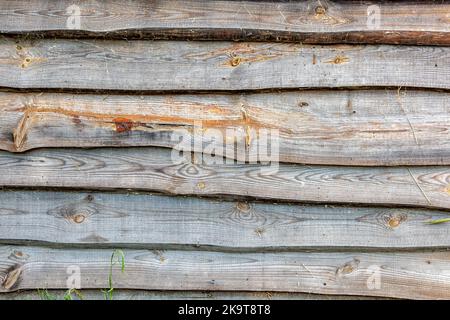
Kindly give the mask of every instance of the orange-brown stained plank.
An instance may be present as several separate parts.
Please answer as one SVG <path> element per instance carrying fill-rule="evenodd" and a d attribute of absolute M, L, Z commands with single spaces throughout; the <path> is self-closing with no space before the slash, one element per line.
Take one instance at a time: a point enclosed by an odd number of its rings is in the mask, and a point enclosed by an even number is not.
<path fill-rule="evenodd" d="M 45 34 L 49 36 L 101 36 L 118 38 L 183 39 L 293 41 L 307 43 L 368 43 L 450 45 L 450 23 L 448 15 L 450 8 L 449 2 L 409 1 L 391 1 L 387 2 L 369 1 L 361 2 L 317 0 L 291 2 L 247 1 L 216 1 L 198 0 L 176 1 L 117 1 L 100 2 L 91 0 L 75 4 L 69 0 L 47 2 L 42 0 L 36 1 L 13 0 L 0 2 L 0 31 L 6 34 L 29 33 Z M 374 14 L 379 9 L 379 19 Z"/>
<path fill-rule="evenodd" d="M 345 45 L 317 46 L 291 43 L 193 41 L 151 41 L 49 39 L 25 41 L 4 38 L 0 42 L 0 87 L 23 88 L 93 89 L 106 90 L 163 91 L 254 90 L 280 88 L 285 89 L 318 87 L 322 88 L 375 86 L 380 87 L 416 87 L 450 89 L 450 47 L 369 45 L 359 46 Z"/>
<path fill-rule="evenodd" d="M 270 141 L 279 143 L 279 160 L 283 162 L 346 165 L 450 165 L 450 97 L 449 93 L 414 90 L 401 90 L 313 91 L 249 94 L 206 94 L 134 95 L 105 95 L 46 93 L 0 93 L 0 149 L 17 152 L 44 147 L 89 147 L 160 146 L 221 155 L 242 160 L 258 154 L 258 144 L 264 140 L 264 130 L 271 130 L 279 136 L 272 135 Z M 244 153 L 227 154 L 225 148 L 233 148 L 235 136 Z M 233 134 L 226 130 L 235 130 Z"/>
<path fill-rule="evenodd" d="M 214 162 L 197 154 L 192 158 L 190 152 L 181 157 L 178 152 L 173 152 L 168 149 L 151 147 L 147 148 L 134 148 L 64 149 L 40 149 L 21 154 L 0 151 L 0 185 L 15 187 L 41 187 L 99 189 L 135 189 L 187 195 L 211 196 L 224 195 L 295 201 L 419 206 L 450 209 L 450 166 L 369 167 L 278 164 L 272 163 L 270 167 L 257 164 L 224 163 L 222 158 L 216 157 Z"/>

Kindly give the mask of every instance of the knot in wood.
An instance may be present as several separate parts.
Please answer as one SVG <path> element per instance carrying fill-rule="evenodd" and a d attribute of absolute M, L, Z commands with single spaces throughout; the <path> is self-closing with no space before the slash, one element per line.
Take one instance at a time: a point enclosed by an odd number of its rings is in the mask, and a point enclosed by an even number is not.
<path fill-rule="evenodd" d="M 315 9 L 315 13 L 318 15 L 322 15 L 326 13 L 326 8 L 325 8 L 322 6 L 317 6 Z"/>
<path fill-rule="evenodd" d="M 249 204 L 245 202 L 238 202 L 236 205 L 236 207 L 240 212 L 247 213 L 249 212 L 251 208 Z"/>
<path fill-rule="evenodd" d="M 306 102 L 299 102 L 298 106 L 304 108 L 302 107 L 306 107 L 310 105 Z"/>
<path fill-rule="evenodd" d="M 204 182 L 199 182 L 197 185 L 198 189 L 203 190 L 205 187 L 206 186 Z"/>
<path fill-rule="evenodd" d="M 385 219 L 386 223 L 389 228 L 393 229 L 397 227 L 404 221 L 408 218 L 407 217 L 405 214 L 391 214 L 393 215 L 388 215 Z"/>
<path fill-rule="evenodd" d="M 338 268 L 337 267 L 336 274 L 339 275 L 345 275 L 349 274 L 353 272 L 358 268 L 360 261 L 359 259 L 354 259 L 351 261 L 347 262 L 343 265 Z"/>
<path fill-rule="evenodd" d="M 86 214 L 82 213 L 77 213 L 79 214 L 75 214 L 72 219 L 75 223 L 79 224 L 84 222 L 86 218 Z"/>
<path fill-rule="evenodd" d="M 19 283 L 20 276 L 22 272 L 22 266 L 20 265 L 15 265 L 8 270 L 4 281 L 3 281 L 2 285 L 4 289 L 9 290 Z"/>
<path fill-rule="evenodd" d="M 239 57 L 233 57 L 230 62 L 231 66 L 236 67 L 234 66 L 238 66 L 241 62 L 241 58 Z"/>
<path fill-rule="evenodd" d="M 342 56 L 337 56 L 332 62 L 332 63 L 337 64 L 341 64 L 349 61 L 349 58 Z"/>

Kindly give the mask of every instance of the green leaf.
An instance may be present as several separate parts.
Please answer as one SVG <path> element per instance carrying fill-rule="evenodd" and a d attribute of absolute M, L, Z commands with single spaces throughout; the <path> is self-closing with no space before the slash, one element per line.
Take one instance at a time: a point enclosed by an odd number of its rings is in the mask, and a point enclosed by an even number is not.
<path fill-rule="evenodd" d="M 68 301 L 69 300 L 73 300 L 72 296 L 69 292 L 64 295 L 64 300 Z"/>

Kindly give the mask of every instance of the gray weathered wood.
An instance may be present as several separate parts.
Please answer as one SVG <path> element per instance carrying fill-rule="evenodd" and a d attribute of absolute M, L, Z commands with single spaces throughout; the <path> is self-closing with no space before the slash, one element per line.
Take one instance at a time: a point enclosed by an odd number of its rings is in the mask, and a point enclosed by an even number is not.
<path fill-rule="evenodd" d="M 287 292 L 260 292 L 238 291 L 235 292 L 229 291 L 160 291 L 118 289 L 114 290 L 113 300 L 363 300 L 388 299 L 382 298 L 363 296 L 345 296 L 303 293 Z M 63 300 L 64 296 L 68 294 L 68 290 L 48 290 L 46 291 L 42 290 L 30 290 L 5 293 L 0 293 L 0 300 Z M 101 290 L 89 289 L 87 290 L 77 290 L 81 297 L 76 293 L 72 293 L 72 300 L 105 300 L 104 294 Z"/>
<path fill-rule="evenodd" d="M 209 1 L 205 0 L 163 1 L 117 1 L 100 2 L 91 0 L 78 3 L 70 0 L 50 1 L 36 1 L 15 0 L 1 2 L 0 11 L 0 33 L 43 33 L 48 35 L 79 36 L 97 36 L 137 38 L 180 39 L 230 39 L 292 41 L 308 43 L 388 43 L 450 45 L 448 17 L 450 6 L 445 2 L 390 1 L 381 3 L 374 1 L 354 2 L 344 1 L 294 1 L 290 2 L 254 1 Z M 376 5 L 380 10 L 380 18 L 378 26 L 375 16 L 371 15 L 370 5 Z M 70 15 L 79 17 L 80 26 L 76 25 L 76 18 L 69 18 Z"/>
<path fill-rule="evenodd" d="M 430 210 L 375 208 L 258 203 L 252 202 L 222 201 L 194 198 L 148 195 L 96 193 L 14 191 L 0 192 L 0 242 L 12 244 L 19 242 L 51 243 L 61 245 L 100 245 L 112 247 L 152 247 L 164 246 L 215 247 L 239 250 L 244 248 L 262 249 L 285 248 L 291 250 L 303 248 L 379 248 L 388 249 L 401 248 L 450 247 L 450 228 L 446 225 L 429 225 L 426 221 L 449 217 L 449 213 Z"/>
<path fill-rule="evenodd" d="M 157 290 L 176 290 L 273 291 L 302 292 L 326 294 L 379 296 L 406 298 L 450 298 L 450 257 L 448 252 L 394 253 L 321 252 L 311 253 L 302 252 L 290 253 L 232 253 L 197 251 L 173 251 L 125 250 L 125 272 L 121 273 L 119 264 L 114 265 L 112 277 L 114 288 L 119 289 L 127 288 Z M 81 288 L 87 289 L 108 287 L 108 278 L 112 250 L 102 249 L 54 249 L 34 247 L 1 246 L 0 251 L 0 291 L 4 292 L 27 289 L 44 288 L 67 288 L 68 277 L 79 267 Z"/>
<path fill-rule="evenodd" d="M 123 90 L 234 90 L 280 88 L 326 87 L 401 86 L 449 89 L 450 85 L 450 47 L 412 46 L 350 46 L 346 45 L 328 46 L 277 43 L 193 41 L 147 41 L 48 39 L 18 42 L 12 39 L 2 39 L 0 43 L 0 87 L 29 88 L 102 89 Z"/>
<path fill-rule="evenodd" d="M 150 147 L 151 148 L 105 148 L 85 150 L 75 149 L 45 149 L 33 150 L 24 154 L 15 154 L 4 151 L 0 152 L 0 186 L 65 187 L 96 189 L 110 189 L 119 188 L 158 191 L 177 194 L 245 196 L 300 201 L 405 205 L 411 205 L 450 209 L 450 166 L 390 167 L 361 167 L 311 166 L 271 163 L 271 165 L 228 163 L 222 163 L 223 158 L 214 158 L 215 163 L 197 153 L 194 157 L 167 149 Z"/>
<path fill-rule="evenodd" d="M 348 165 L 450 165 L 450 93 L 407 90 L 360 90 L 354 91 L 315 91 L 251 94 L 146 95 L 138 96 L 0 92 L 0 148 L 14 152 L 43 147 L 156 146 L 172 147 L 229 156 L 224 147 L 234 149 L 235 139 L 230 139 L 229 135 L 235 135 L 244 151 L 230 156 L 244 160 L 258 156 L 258 147 L 264 138 L 263 132 L 272 130 L 278 132 L 277 136 L 271 135 L 270 140 L 279 144 L 279 161 L 301 163 Z M 220 133 L 221 140 L 213 132 Z M 179 139 L 175 136 L 182 136 L 182 144 Z"/>

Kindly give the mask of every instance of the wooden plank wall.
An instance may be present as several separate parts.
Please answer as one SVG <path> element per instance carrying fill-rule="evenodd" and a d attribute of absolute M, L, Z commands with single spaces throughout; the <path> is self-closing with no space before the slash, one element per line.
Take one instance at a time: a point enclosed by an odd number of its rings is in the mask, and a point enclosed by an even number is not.
<path fill-rule="evenodd" d="M 78 265 L 86 298 L 102 298 L 100 289 L 108 287 L 111 254 L 116 248 L 124 251 L 126 268 L 122 274 L 119 264 L 112 267 L 117 299 L 279 298 L 284 299 L 376 298 L 450 299 L 450 225 L 428 223 L 450 215 L 450 3 L 446 1 L 212 1 L 200 0 L 178 1 L 50 1 L 0 0 L 0 299 L 39 298 L 36 289 L 48 289 L 61 297 L 67 287 L 68 268 Z M 252 156 L 258 155 L 261 129 L 276 130 L 280 164 L 268 171 L 265 163 L 248 163 Z M 368 7 L 380 7 L 380 27 L 369 26 Z M 243 153 L 226 152 L 237 145 L 243 145 Z M 81 24 L 72 29 L 73 15 Z M 230 141 L 226 135 L 230 130 L 236 134 Z M 208 132 L 221 133 L 222 139 Z"/>

